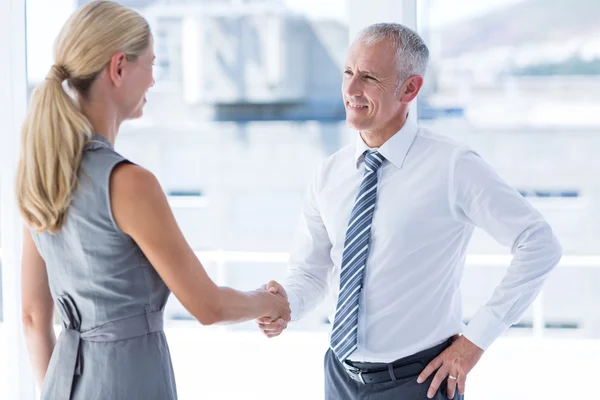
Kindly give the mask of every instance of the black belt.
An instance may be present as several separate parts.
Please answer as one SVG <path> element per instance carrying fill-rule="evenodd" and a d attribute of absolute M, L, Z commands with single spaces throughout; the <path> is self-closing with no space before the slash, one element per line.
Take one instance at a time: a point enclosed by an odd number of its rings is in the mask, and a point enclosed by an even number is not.
<path fill-rule="evenodd" d="M 348 360 L 342 364 L 346 370 L 350 378 L 362 384 L 373 384 L 387 382 L 419 375 L 427 365 L 445 349 L 451 344 L 451 339 L 434 347 L 395 361 L 391 363 L 363 363 L 353 362 Z"/>

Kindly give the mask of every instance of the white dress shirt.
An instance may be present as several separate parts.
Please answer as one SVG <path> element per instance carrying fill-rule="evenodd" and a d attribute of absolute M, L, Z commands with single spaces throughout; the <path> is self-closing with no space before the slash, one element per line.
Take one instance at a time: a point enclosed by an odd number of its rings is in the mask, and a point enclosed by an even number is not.
<path fill-rule="evenodd" d="M 378 196 L 371 229 L 371 241 L 359 306 L 358 349 L 348 358 L 353 361 L 390 362 L 437 345 L 453 335 L 461 332 L 480 348 L 485 349 L 512 324 L 518 321 L 539 292 L 545 278 L 559 262 L 562 252 L 551 228 L 539 213 L 514 189 L 508 185 L 472 150 L 445 137 L 421 128 L 410 117 L 402 129 L 377 150 L 387 159 L 378 172 Z M 357 141 L 329 157 L 317 171 L 306 193 L 302 213 L 290 253 L 290 269 L 283 286 L 287 291 L 292 311 L 292 320 L 297 320 L 315 308 L 329 292 L 333 308 L 330 315 L 332 322 L 339 292 L 339 277 L 347 225 L 364 170 L 364 152 L 370 150 L 358 134 Z M 513 258 L 504 278 L 488 302 L 478 310 L 466 327 L 462 322 L 462 307 L 459 287 L 464 268 L 467 246 L 476 225 L 502 244 L 511 248 Z"/>

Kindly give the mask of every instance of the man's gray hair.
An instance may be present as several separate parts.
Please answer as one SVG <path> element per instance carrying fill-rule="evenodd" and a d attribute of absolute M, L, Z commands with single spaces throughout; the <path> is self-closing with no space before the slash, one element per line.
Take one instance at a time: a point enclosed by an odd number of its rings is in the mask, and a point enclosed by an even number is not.
<path fill-rule="evenodd" d="M 383 41 L 390 43 L 395 50 L 396 56 L 396 64 L 399 79 L 398 90 L 403 82 L 408 78 L 415 75 L 419 75 L 424 77 L 427 67 L 429 58 L 429 51 L 423 40 L 417 33 L 403 25 L 396 23 L 378 23 L 369 26 L 360 31 L 357 36 L 355 41 L 364 43 L 370 46 Z"/>

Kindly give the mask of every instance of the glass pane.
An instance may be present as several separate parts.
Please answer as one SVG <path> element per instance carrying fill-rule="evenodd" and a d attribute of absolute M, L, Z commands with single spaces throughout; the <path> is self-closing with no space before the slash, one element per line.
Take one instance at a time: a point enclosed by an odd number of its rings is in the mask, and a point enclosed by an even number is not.
<path fill-rule="evenodd" d="M 546 284 L 540 302 L 542 313 L 536 313 L 534 305 L 529 309 L 522 321 L 509 331 L 508 337 L 531 335 L 536 316 L 544 318 L 545 337 L 569 339 L 574 347 L 587 345 L 581 339 L 600 338 L 600 263 L 600 188 L 597 177 L 600 170 L 597 153 L 600 142 L 600 118 L 597 110 L 600 105 L 600 47 L 597 18 L 600 13 L 600 2 L 583 0 L 574 2 L 547 0 L 534 1 L 512 0 L 475 1 L 469 0 L 419 0 L 419 31 L 430 46 L 431 63 L 419 104 L 420 124 L 470 145 L 492 164 L 503 177 L 544 214 L 562 243 L 564 254 L 561 267 L 553 271 Z M 466 270 L 462 287 L 465 320 L 469 319 L 481 304 L 485 302 L 505 271 L 483 261 Z M 476 231 L 469 253 L 490 256 L 507 254 L 507 250 L 481 231 Z M 575 360 L 583 366 L 588 356 L 583 356 Z M 560 352 L 555 345 L 548 353 Z M 569 363 L 557 360 L 562 366 Z"/>

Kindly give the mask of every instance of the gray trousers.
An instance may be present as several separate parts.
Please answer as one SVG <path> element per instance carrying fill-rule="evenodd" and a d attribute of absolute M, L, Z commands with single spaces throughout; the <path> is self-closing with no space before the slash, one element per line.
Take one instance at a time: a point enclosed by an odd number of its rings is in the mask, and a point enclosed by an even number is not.
<path fill-rule="evenodd" d="M 365 384 L 360 383 L 350 378 L 346 370 L 330 348 L 325 355 L 325 400 L 428 400 L 427 392 L 435 374 L 435 372 L 422 384 L 417 383 L 418 373 L 413 376 L 398 377 L 397 381 L 391 381 L 379 383 Z M 422 369 L 449 345 L 449 342 L 441 346 L 423 351 L 395 362 L 394 365 L 406 363 L 407 364 L 418 362 L 422 364 Z M 447 381 L 444 380 L 434 399 L 439 400 L 447 400 Z M 359 364 L 360 369 L 367 366 L 371 369 L 379 367 L 385 368 L 383 364 Z M 454 400 L 464 400 L 464 396 L 459 395 L 457 388 L 454 396 Z"/>

